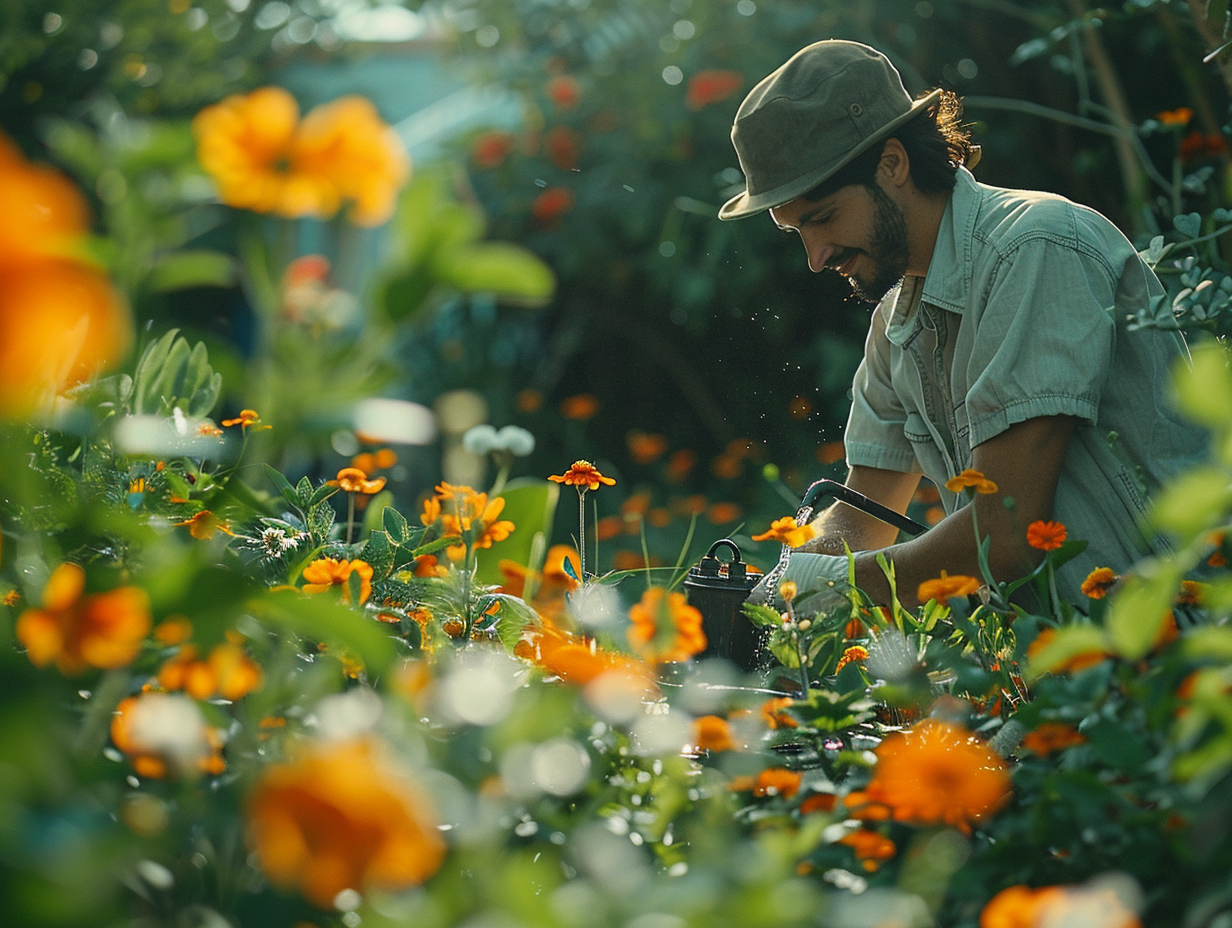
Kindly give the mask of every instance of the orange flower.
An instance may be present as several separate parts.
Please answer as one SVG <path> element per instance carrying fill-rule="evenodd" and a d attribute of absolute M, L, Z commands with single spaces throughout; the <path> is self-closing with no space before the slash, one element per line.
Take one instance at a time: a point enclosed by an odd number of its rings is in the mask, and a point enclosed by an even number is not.
<path fill-rule="evenodd" d="M 878 832 L 862 828 L 847 834 L 840 838 L 838 843 L 847 845 L 853 848 L 855 855 L 866 871 L 872 872 L 878 869 L 883 861 L 893 857 L 897 850 L 894 842 Z"/>
<path fill-rule="evenodd" d="M 301 746 L 286 762 L 267 767 L 246 804 L 248 841 L 266 878 L 282 890 L 294 889 L 319 908 L 328 909 L 342 890 L 397 892 L 421 884 L 438 870 L 447 851 L 426 796 L 390 764 L 381 745 L 369 739 Z"/>
<path fill-rule="evenodd" d="M 65 390 L 87 380 L 124 357 L 132 341 L 131 322 L 126 308 L 105 275 L 84 257 L 90 216 L 84 199 L 70 181 L 50 168 L 30 163 L 4 134 L 0 134 L 0 417 L 21 418 L 33 414 Z"/>
<path fill-rule="evenodd" d="M 397 136 L 379 117 L 369 100 L 351 95 L 317 107 L 300 122 L 298 104 L 287 91 L 273 86 L 260 88 L 247 95 L 234 95 L 199 112 L 192 122 L 199 160 L 218 185 L 221 200 L 234 207 L 289 217 L 314 216 L 325 219 L 337 213 L 345 200 L 354 204 L 349 218 L 358 225 L 378 225 L 390 218 L 397 192 L 409 175 L 409 162 Z"/>
<path fill-rule="evenodd" d="M 224 744 L 221 731 L 207 726 L 195 703 L 185 697 L 153 691 L 147 691 L 121 700 L 114 711 L 110 726 L 110 736 L 117 749 L 127 756 L 138 776 L 162 780 L 171 773 L 192 775 L 202 773 L 219 774 L 225 771 L 226 765 L 221 753 Z"/>
<path fill-rule="evenodd" d="M 1178 148 L 1178 157 L 1182 163 L 1187 163 L 1198 159 L 1216 157 L 1227 155 L 1229 151 L 1228 144 L 1220 133 L 1206 134 L 1196 131 L 1185 136 L 1180 142 Z"/>
<path fill-rule="evenodd" d="M 568 211 L 573 208 L 575 202 L 573 193 L 567 188 L 557 186 L 545 189 L 533 200 L 530 208 L 532 217 L 539 223 L 546 226 L 551 224 Z"/>
<path fill-rule="evenodd" d="M 21 599 L 21 594 L 17 589 L 13 589 L 6 592 L 0 599 L 0 604 L 9 607 L 15 606 Z"/>
<path fill-rule="evenodd" d="M 799 811 L 803 815 L 811 814 L 817 812 L 831 812 L 835 807 L 838 798 L 832 793 L 813 792 L 800 803 Z"/>
<path fill-rule="evenodd" d="M 232 702 L 260 688 L 263 681 L 262 669 L 247 654 L 239 643 L 229 640 L 214 647 L 206 660 L 199 659 L 196 647 L 190 644 L 183 645 L 175 656 L 164 663 L 157 674 L 159 685 L 170 691 L 183 690 L 195 699 L 205 700 L 217 695 Z"/>
<path fill-rule="evenodd" d="M 724 525 L 738 520 L 742 514 L 742 510 L 740 506 L 734 503 L 724 501 L 720 501 L 709 506 L 705 513 L 708 522 L 714 525 Z"/>
<path fill-rule="evenodd" d="M 727 720 L 719 716 L 710 715 L 696 718 L 693 727 L 693 739 L 697 749 L 710 752 L 719 752 L 735 750 L 739 747 L 733 737 L 731 727 Z"/>
<path fill-rule="evenodd" d="M 663 455 L 667 447 L 667 438 L 660 434 L 653 434 L 640 431 L 631 431 L 626 438 L 626 443 L 632 459 L 635 463 L 644 465 L 653 462 Z"/>
<path fill-rule="evenodd" d="M 366 476 L 378 470 L 386 470 L 392 468 L 398 462 L 398 456 L 392 449 L 385 448 L 372 452 L 365 452 L 355 455 L 351 461 L 351 467 L 363 471 Z"/>
<path fill-rule="evenodd" d="M 421 520 L 426 526 L 439 523 L 442 536 L 453 536 L 460 539 L 460 543 L 446 548 L 447 556 L 456 561 L 466 556 L 466 543 L 461 541 L 469 532 L 472 537 L 470 543 L 474 548 L 490 548 L 493 543 L 506 539 L 515 527 L 512 522 L 498 518 L 505 505 L 505 500 L 499 496 L 489 502 L 486 494 L 475 492 L 472 488 L 463 486 L 456 487 L 444 482 L 437 486 L 437 496 L 426 499 Z"/>
<path fill-rule="evenodd" d="M 198 425 L 196 432 L 199 437 L 217 437 L 224 434 L 222 429 L 207 422 Z"/>
<path fill-rule="evenodd" d="M 982 472 L 972 469 L 965 469 L 961 473 L 945 482 L 945 487 L 952 492 L 958 493 L 967 488 L 972 488 L 979 494 L 992 494 L 998 492 L 998 487 L 996 483 L 986 478 Z"/>
<path fill-rule="evenodd" d="M 1190 606 L 1197 606 L 1201 604 L 1202 598 L 1207 588 L 1206 584 L 1190 580 L 1183 580 L 1175 601 L 1177 605 Z"/>
<path fill-rule="evenodd" d="M 539 626 L 528 627 L 515 650 L 515 655 L 534 664 L 568 684 L 584 686 L 609 673 L 625 679 L 631 685 L 648 693 L 655 689 L 652 679 L 652 671 L 647 665 L 625 655 L 599 648 L 592 639 L 573 635 L 557 628 L 547 619 Z"/>
<path fill-rule="evenodd" d="M 470 152 L 472 161 L 478 169 L 489 170 L 500 166 L 514 149 L 514 134 L 504 131 L 488 131 L 479 135 L 472 144 Z"/>
<path fill-rule="evenodd" d="M 350 589 L 349 578 L 353 572 L 360 577 L 359 605 L 365 603 L 370 595 L 373 570 L 369 564 L 362 560 L 341 560 L 329 558 L 318 558 L 304 568 L 302 576 L 307 583 L 302 587 L 304 592 L 313 594 L 326 591 L 336 586 L 342 586 L 344 601 L 350 602 Z"/>
<path fill-rule="evenodd" d="M 413 574 L 417 577 L 443 577 L 448 575 L 449 571 L 447 567 L 438 563 L 437 556 L 430 554 L 418 556 L 414 561 Z"/>
<path fill-rule="evenodd" d="M 1114 891 L 1106 887 L 1052 886 L 1033 889 L 1021 884 L 1003 890 L 992 898 L 981 913 L 979 928 L 1051 928 L 1064 925 L 1080 925 L 1098 928 L 1141 928 L 1141 922 Z"/>
<path fill-rule="evenodd" d="M 873 778 L 866 791 L 868 798 L 887 807 L 895 820 L 921 824 L 947 824 L 969 833 L 973 823 L 996 811 L 1010 798 L 1010 777 L 1001 758 L 985 744 L 961 727 L 934 719 L 925 719 L 908 730 L 891 734 L 876 748 L 877 762 Z"/>
<path fill-rule="evenodd" d="M 841 671 L 847 664 L 854 663 L 862 663 L 869 658 L 869 652 L 864 646 L 854 645 L 845 649 L 837 664 L 835 672 Z"/>
<path fill-rule="evenodd" d="M 364 470 L 354 467 L 348 467 L 339 470 L 334 480 L 326 481 L 327 485 L 336 486 L 349 493 L 360 493 L 370 495 L 377 493 L 386 485 L 386 479 L 382 477 L 369 480 Z"/>
<path fill-rule="evenodd" d="M 1193 116 L 1193 112 L 1191 108 L 1187 107 L 1180 107 L 1176 109 L 1160 112 L 1155 115 L 1155 119 L 1162 124 L 1166 126 L 1183 126 L 1188 124 Z"/>
<path fill-rule="evenodd" d="M 918 588 L 917 597 L 922 604 L 932 600 L 945 604 L 951 598 L 968 596 L 976 592 L 983 584 L 976 578 L 964 575 L 956 575 L 950 576 L 942 569 L 940 577 L 921 583 Z"/>
<path fill-rule="evenodd" d="M 42 607 L 26 609 L 18 619 L 15 630 L 18 641 L 25 647 L 32 663 L 42 668 L 54 661 L 64 675 L 76 675 L 88 667 L 113 669 L 126 666 L 136 657 L 151 626 L 149 598 L 143 589 L 127 585 L 107 592 L 84 595 L 86 572 L 76 564 L 64 563 L 53 572 L 42 593 Z"/>
<path fill-rule="evenodd" d="M 599 412 L 599 402 L 593 394 L 585 393 L 571 396 L 562 401 L 560 405 L 560 412 L 564 418 L 583 421 L 594 417 Z"/>
<path fill-rule="evenodd" d="M 177 526 L 187 526 L 192 537 L 199 540 L 207 540 L 213 538 L 219 531 L 234 537 L 235 533 L 231 531 L 228 525 L 216 515 L 208 510 L 201 510 L 188 519 L 173 524 Z"/>
<path fill-rule="evenodd" d="M 1045 756 L 1055 751 L 1085 743 L 1087 738 L 1071 725 L 1049 721 L 1040 724 L 1023 738 L 1021 746 L 1041 756 Z"/>
<path fill-rule="evenodd" d="M 702 616 L 699 610 L 687 604 L 684 593 L 669 592 L 660 587 L 650 587 L 644 592 L 640 602 L 630 608 L 629 615 L 632 623 L 628 632 L 629 640 L 635 651 L 649 663 L 653 665 L 665 662 L 684 661 L 704 650 L 707 643 L 702 627 Z"/>
<path fill-rule="evenodd" d="M 602 475 L 594 465 L 584 460 L 577 460 L 564 474 L 549 476 L 550 481 L 577 487 L 581 493 L 583 487 L 587 490 L 595 490 L 602 484 L 611 486 L 616 483 L 615 479 Z"/>
<path fill-rule="evenodd" d="M 670 481 L 678 483 L 684 480 L 697 464 L 697 453 L 689 449 L 680 449 L 669 456 L 667 463 L 667 477 Z"/>
<path fill-rule="evenodd" d="M 843 442 L 839 441 L 832 441 L 820 445 L 816 450 L 815 455 L 819 463 L 826 465 L 838 462 L 844 460 L 845 456 L 845 446 Z"/>
<path fill-rule="evenodd" d="M 1043 903 L 1061 893 L 1060 887 L 1052 887 L 1036 890 L 1024 885 L 1016 885 L 1003 890 L 993 897 L 984 908 L 980 915 L 979 928 L 1036 928 L 1040 925 L 1039 916 Z"/>
<path fill-rule="evenodd" d="M 728 98 L 737 92 L 743 86 L 744 78 L 742 72 L 731 70 L 710 69 L 697 72 L 688 81 L 686 97 L 686 104 L 690 110 L 697 110 Z"/>
<path fill-rule="evenodd" d="M 558 126 L 551 129 L 546 135 L 544 142 L 547 155 L 554 166 L 563 171 L 571 171 L 577 167 L 581 152 L 581 140 L 577 132 L 567 127 Z"/>
<path fill-rule="evenodd" d="M 1105 597 L 1120 577 L 1111 569 L 1106 567 L 1099 567 L 1092 570 L 1084 580 L 1081 586 L 1081 593 L 1091 599 L 1101 599 Z"/>
<path fill-rule="evenodd" d="M 798 722 L 784 711 L 795 702 L 791 697 L 772 697 L 764 702 L 759 710 L 762 718 L 770 729 L 792 728 L 798 727 Z"/>
<path fill-rule="evenodd" d="M 260 420 L 259 414 L 255 410 L 249 409 L 243 409 L 237 417 L 223 420 L 221 424 L 225 427 L 229 427 L 239 424 L 244 431 L 249 427 L 257 424 Z"/>
<path fill-rule="evenodd" d="M 797 525 L 794 517 L 786 516 L 774 521 L 769 530 L 759 535 L 752 536 L 752 541 L 774 540 L 793 548 L 798 547 L 815 537 L 816 531 L 811 524 Z"/>
<path fill-rule="evenodd" d="M 578 103 L 580 99 L 580 87 L 576 79 L 568 75 L 558 75 L 549 81 L 547 87 L 547 95 L 559 109 L 566 110 L 573 109 Z"/>
<path fill-rule="evenodd" d="M 802 773 L 777 767 L 772 767 L 764 770 L 759 773 L 754 781 L 753 794 L 759 797 L 773 796 L 777 795 L 789 799 L 795 796 L 799 789 L 803 778 Z"/>
<path fill-rule="evenodd" d="M 1051 521 L 1034 521 L 1027 527 L 1027 540 L 1030 546 L 1043 551 L 1048 551 L 1060 548 L 1067 538 L 1067 529 L 1062 523 Z"/>

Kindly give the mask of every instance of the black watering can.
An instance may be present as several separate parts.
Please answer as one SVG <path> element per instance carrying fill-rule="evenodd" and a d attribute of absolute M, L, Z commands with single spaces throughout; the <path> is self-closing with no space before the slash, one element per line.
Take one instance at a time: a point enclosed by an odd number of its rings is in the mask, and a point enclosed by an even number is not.
<path fill-rule="evenodd" d="M 753 625 L 740 609 L 761 576 L 749 573 L 738 546 L 731 539 L 723 538 L 713 544 L 706 555 L 689 572 L 683 584 L 690 604 L 701 612 L 707 645 L 702 657 L 720 657 L 731 661 L 744 671 L 756 670 L 765 663 L 764 642 L 767 630 Z M 814 482 L 806 491 L 796 516 L 796 525 L 803 525 L 811 520 L 819 501 L 830 498 L 838 499 L 913 536 L 926 532 L 926 527 L 833 480 L 824 479 Z M 767 583 L 772 586 L 786 568 L 791 549 L 784 545 L 778 562 L 770 572 Z M 718 550 L 726 547 L 732 556 L 725 562 L 719 559 Z"/>

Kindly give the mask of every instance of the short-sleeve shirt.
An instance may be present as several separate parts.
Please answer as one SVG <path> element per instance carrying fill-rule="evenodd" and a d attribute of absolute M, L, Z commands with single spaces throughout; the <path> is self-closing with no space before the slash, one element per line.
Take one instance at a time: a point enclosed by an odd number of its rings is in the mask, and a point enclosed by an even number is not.
<path fill-rule="evenodd" d="M 1041 416 L 1070 415 L 1078 420 L 1064 463 L 1055 499 L 1054 518 L 1067 526 L 1069 537 L 1088 541 L 1087 550 L 1058 573 L 1059 591 L 1076 602 L 1085 575 L 1097 565 L 1121 571 L 1145 554 L 1160 551 L 1165 542 L 1142 531 L 1150 493 L 1202 457 L 1207 433 L 1183 420 L 1168 401 L 1172 367 L 1189 359 L 1184 341 L 1178 332 L 1132 327 L 1131 318 L 1165 296 L 1161 283 L 1125 236 L 1101 214 L 1055 195 L 985 186 L 960 168 L 925 278 L 908 277 L 874 310 L 862 363 L 856 373 L 845 443 L 848 464 L 924 474 L 939 487 L 947 514 L 967 501 L 943 488 L 946 480 L 971 466 L 972 449 L 1017 423 Z"/>

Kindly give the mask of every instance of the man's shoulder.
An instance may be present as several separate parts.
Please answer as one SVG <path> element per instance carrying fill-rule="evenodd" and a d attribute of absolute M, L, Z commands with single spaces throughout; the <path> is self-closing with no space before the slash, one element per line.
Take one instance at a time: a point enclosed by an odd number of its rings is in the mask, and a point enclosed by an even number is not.
<path fill-rule="evenodd" d="M 1127 247 L 1128 241 L 1112 222 L 1097 211 L 1060 195 L 1042 191 L 1008 188 L 977 184 L 979 204 L 975 214 L 973 232 L 975 238 L 1006 252 L 1032 241 L 1048 241 L 1072 247 L 1080 247 L 1084 244 L 1102 253 L 1109 247 Z"/>

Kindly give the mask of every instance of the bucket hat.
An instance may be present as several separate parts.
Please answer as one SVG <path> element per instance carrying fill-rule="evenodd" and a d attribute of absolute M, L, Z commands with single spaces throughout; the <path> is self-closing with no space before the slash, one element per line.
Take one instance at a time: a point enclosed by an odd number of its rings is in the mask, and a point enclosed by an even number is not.
<path fill-rule="evenodd" d="M 805 47 L 756 85 L 741 104 L 730 132 L 746 182 L 746 189 L 723 205 L 718 218 L 728 220 L 746 217 L 789 202 L 813 188 L 937 100 L 941 90 L 935 90 L 913 103 L 902 82 L 900 74 L 883 54 L 862 43 L 840 40 L 824 40 Z"/>

